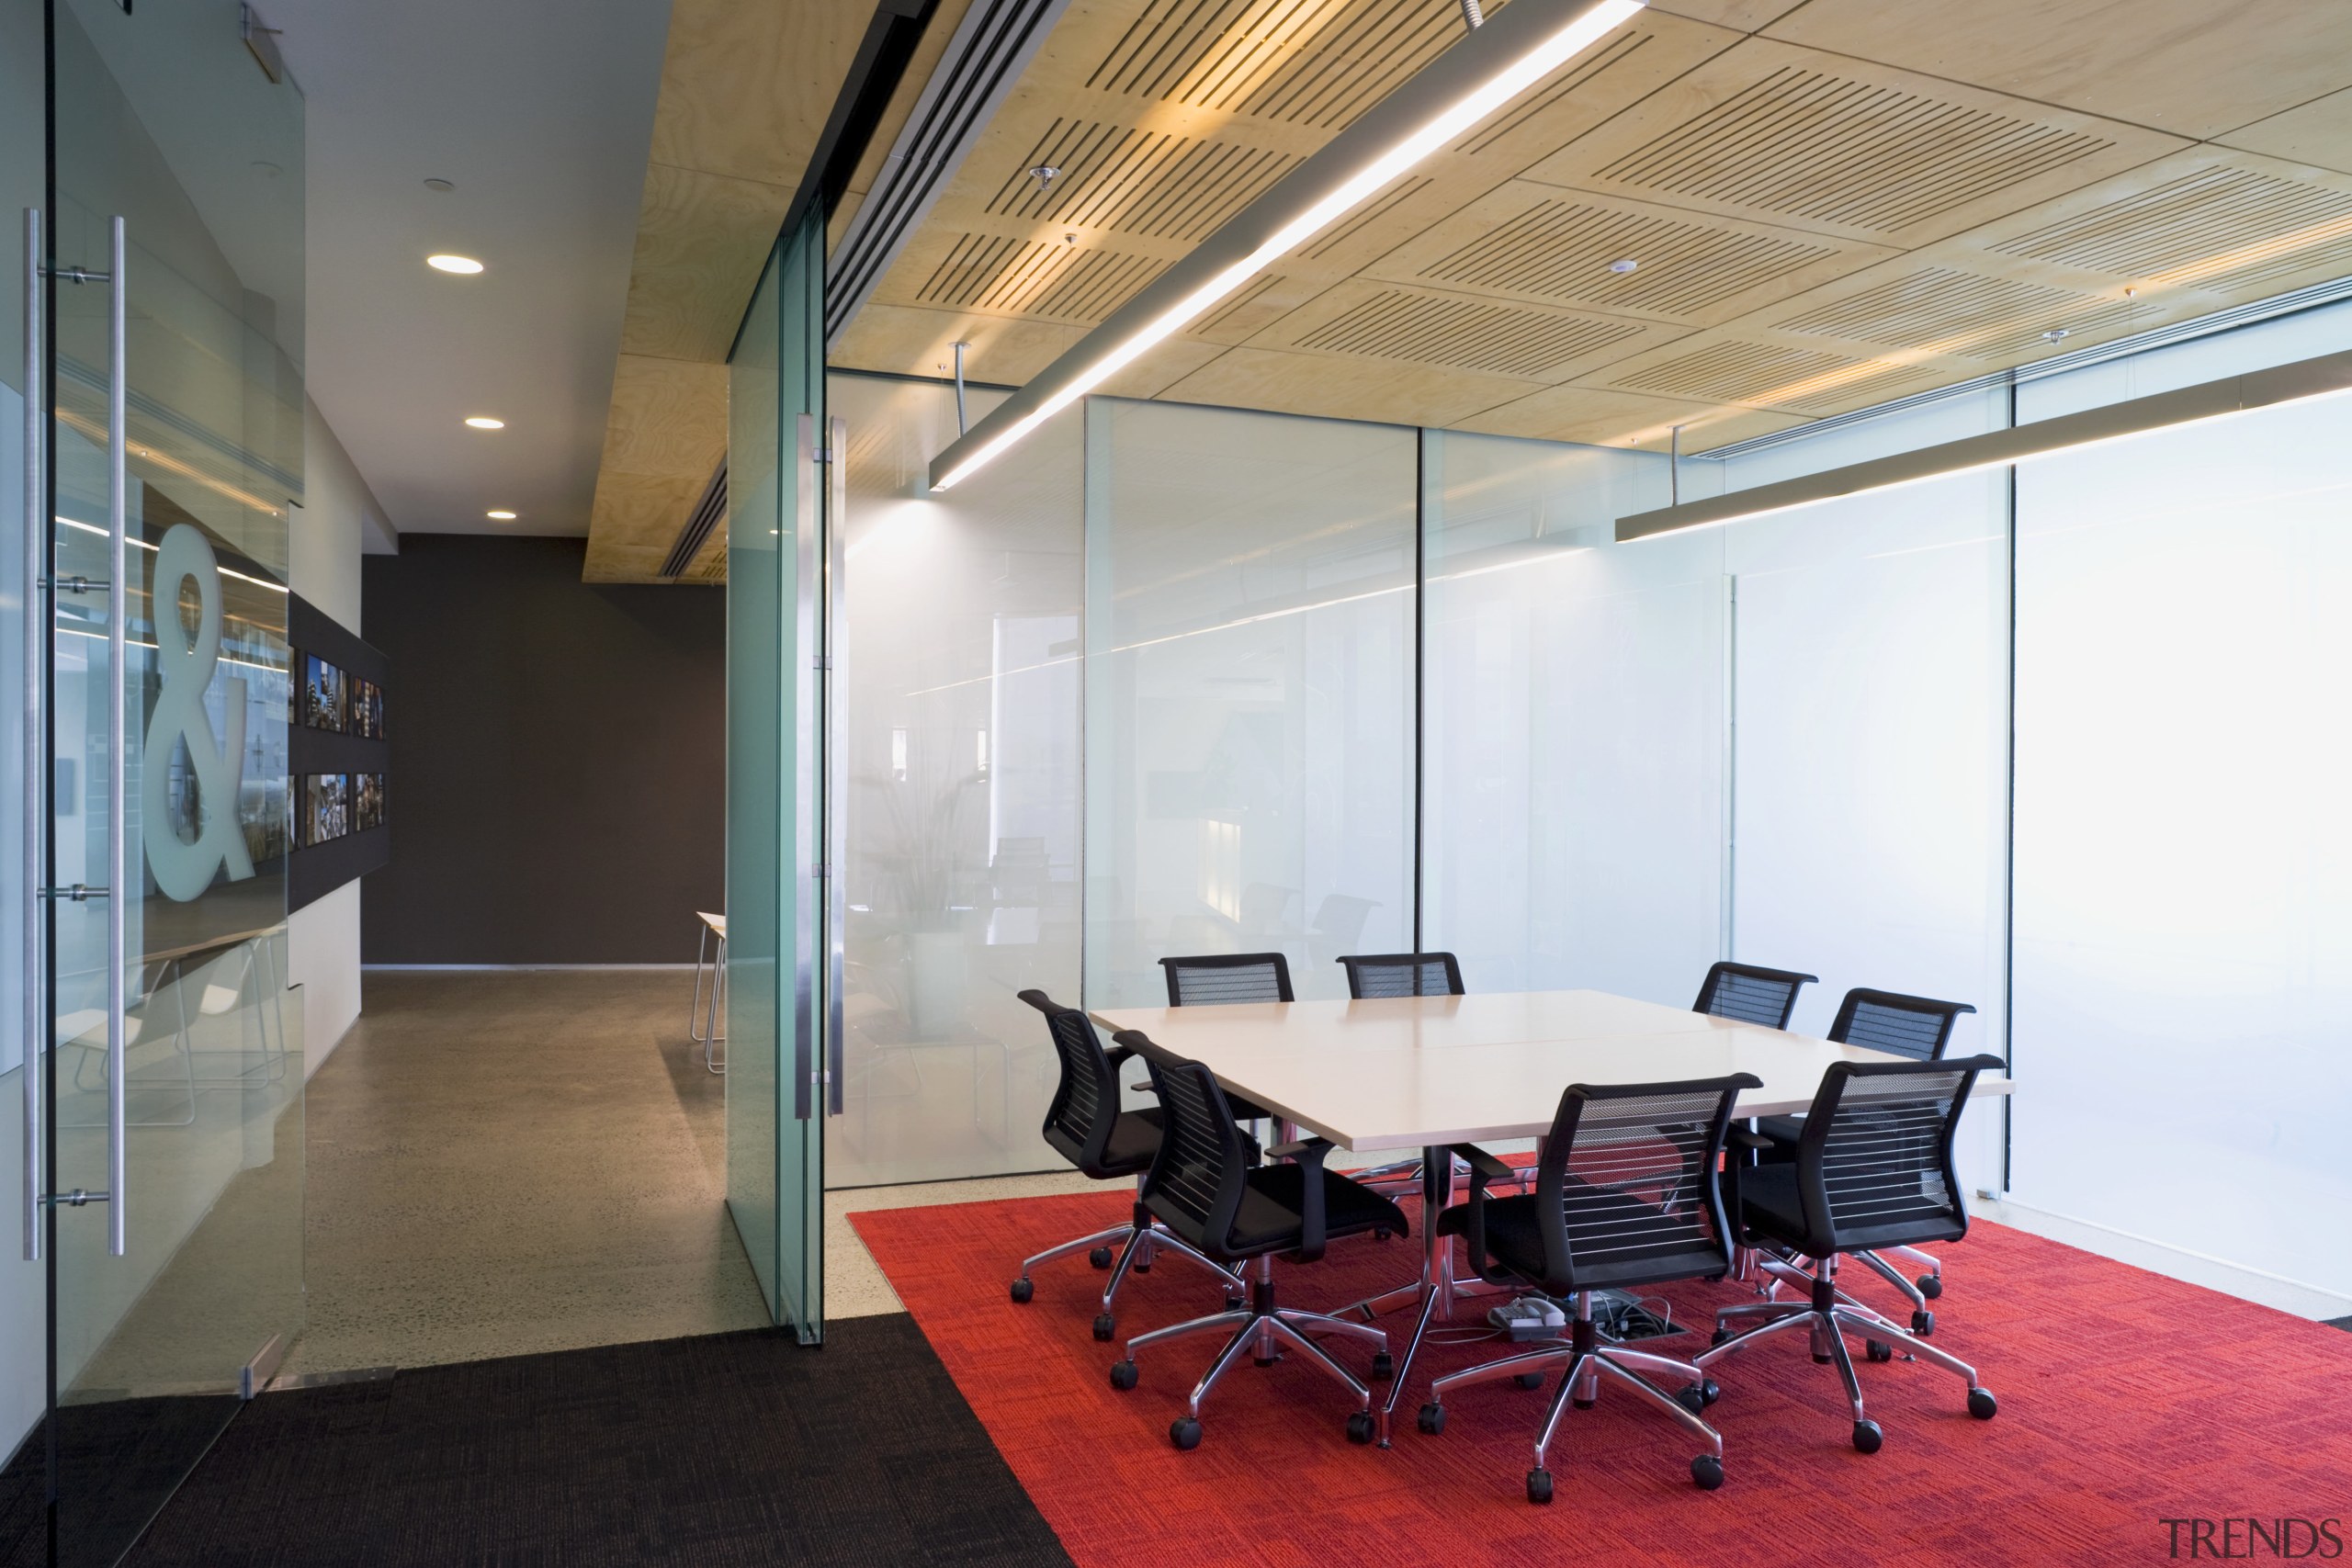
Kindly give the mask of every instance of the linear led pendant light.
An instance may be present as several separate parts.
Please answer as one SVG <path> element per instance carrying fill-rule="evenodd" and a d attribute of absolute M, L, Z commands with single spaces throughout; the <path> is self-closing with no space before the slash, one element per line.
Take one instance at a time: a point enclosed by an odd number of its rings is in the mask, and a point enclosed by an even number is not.
<path fill-rule="evenodd" d="M 1594 44 L 1643 7 L 1643 0 L 1516 0 L 1408 80 L 1172 266 L 948 447 L 931 464 L 931 490 L 944 491 L 999 456 L 1042 423 L 1230 295 L 1275 260 L 1333 224 L 1424 158 L 1452 141 Z"/>
<path fill-rule="evenodd" d="M 1717 526 L 1839 499 L 1873 493 L 1971 472 L 1988 470 L 2172 429 L 2201 424 L 2264 409 L 2352 393 L 2352 352 L 2341 352 L 2222 378 L 1725 494 L 1621 517 L 1614 532 L 1620 543 L 1702 527 Z"/>

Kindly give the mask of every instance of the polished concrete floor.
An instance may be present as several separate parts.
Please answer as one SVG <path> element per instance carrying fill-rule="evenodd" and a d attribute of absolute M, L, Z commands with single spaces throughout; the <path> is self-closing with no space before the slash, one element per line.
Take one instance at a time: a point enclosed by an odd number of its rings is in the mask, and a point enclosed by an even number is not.
<path fill-rule="evenodd" d="M 460 972 L 368 971 L 360 1021 L 311 1081 L 308 1093 L 307 1325 L 283 1369 L 288 1376 L 418 1366 L 763 1326 L 768 1314 L 724 1203 L 725 1080 L 706 1071 L 685 1029 L 691 977 L 685 971 L 604 969 Z M 840 1319 L 900 1311 L 898 1299 L 844 1218 L 854 1209 L 968 1201 L 1086 1188 L 1083 1177 L 1067 1173 L 857 1190 L 828 1194 L 825 1258 L 827 1314 Z"/>
<path fill-rule="evenodd" d="M 685 1033 L 687 975 L 675 971 L 368 972 L 360 1021 L 310 1082 L 308 1102 L 307 1323 L 285 1370 L 299 1374 L 434 1364 L 761 1326 L 768 1321 L 756 1282 L 724 1208 L 724 1080 L 705 1072 Z"/>

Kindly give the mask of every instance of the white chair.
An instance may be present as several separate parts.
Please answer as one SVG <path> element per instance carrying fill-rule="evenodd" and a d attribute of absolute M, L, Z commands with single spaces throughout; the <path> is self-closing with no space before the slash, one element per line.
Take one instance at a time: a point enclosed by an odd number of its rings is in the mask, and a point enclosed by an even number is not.
<path fill-rule="evenodd" d="M 176 959 L 149 964 L 142 968 L 139 1000 L 126 1009 L 124 1028 L 126 1106 L 131 1088 L 129 1054 L 143 1038 L 151 1043 L 168 1034 L 181 1070 L 179 1076 L 186 1098 L 187 1114 L 170 1118 L 136 1118 L 126 1115 L 125 1126 L 187 1126 L 195 1121 L 197 1087 L 187 1033 L 188 1021 L 179 963 Z M 84 1008 L 57 1017 L 56 1038 L 60 1048 L 74 1047 L 85 1053 L 75 1062 L 71 1081 L 79 1092 L 95 1093 L 106 1089 L 107 1067 L 107 1011 L 102 1008 Z M 89 1128 L 106 1125 L 104 1122 L 61 1122 L 61 1128 Z M 92 1058 L 96 1062 L 96 1083 L 87 1079 Z"/>

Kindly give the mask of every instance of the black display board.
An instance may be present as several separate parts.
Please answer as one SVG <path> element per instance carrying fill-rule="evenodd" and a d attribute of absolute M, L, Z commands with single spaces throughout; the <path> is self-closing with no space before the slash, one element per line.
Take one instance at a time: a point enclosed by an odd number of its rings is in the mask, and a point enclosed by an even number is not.
<path fill-rule="evenodd" d="M 297 594 L 290 597 L 288 628 L 293 661 L 288 722 L 289 797 L 293 812 L 287 892 L 288 912 L 300 908 L 346 883 L 389 863 L 398 794 L 390 780 L 390 757 L 401 717 L 391 695 L 388 658 Z M 305 817 L 313 806 L 308 782 L 323 776 L 345 780 L 343 832 L 312 843 Z M 339 730 L 311 723 L 311 675 L 313 660 L 340 674 L 345 728 Z M 375 735 L 358 732 L 372 726 L 351 723 L 352 697 L 359 682 L 377 693 Z M 362 827 L 357 820 L 361 778 L 382 781 L 375 795 L 375 825 Z"/>

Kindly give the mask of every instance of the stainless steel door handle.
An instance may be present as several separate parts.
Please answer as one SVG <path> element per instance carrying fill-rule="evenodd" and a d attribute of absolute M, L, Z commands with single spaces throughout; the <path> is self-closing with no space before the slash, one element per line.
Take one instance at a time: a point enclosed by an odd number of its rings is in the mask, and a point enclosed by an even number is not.
<path fill-rule="evenodd" d="M 26 280 L 24 304 L 24 480 L 22 609 L 23 704 L 22 716 L 22 916 L 24 1229 L 23 1258 L 37 1261 L 41 1255 L 44 1123 L 40 1078 L 48 1031 L 42 953 L 45 920 L 43 850 L 47 812 L 41 701 L 46 626 L 43 542 L 47 536 L 42 401 L 43 255 L 40 209 L 28 207 L 24 213 Z"/>
<path fill-rule="evenodd" d="M 127 618 L 130 604 L 127 560 L 127 301 L 125 220 L 118 214 L 110 224 L 108 421 L 108 500 L 109 687 L 107 709 L 108 765 L 107 919 L 107 923 L 108 1191 L 108 1251 L 115 1258 L 127 1252 L 126 917 L 130 890 L 126 843 Z"/>
<path fill-rule="evenodd" d="M 827 506 L 823 521 L 826 567 L 823 629 L 822 707 L 827 780 L 823 801 L 827 874 L 825 884 L 827 1113 L 842 1114 L 845 1071 L 843 975 L 844 971 L 847 772 L 848 747 L 842 730 L 842 642 L 845 547 L 847 439 L 845 421 L 837 416 L 830 421 L 827 451 Z"/>
<path fill-rule="evenodd" d="M 820 939 L 818 857 L 821 852 L 815 760 L 818 723 L 820 628 L 817 623 L 820 497 L 815 416 L 797 415 L 796 580 L 794 626 L 787 637 L 793 671 L 795 755 L 792 807 L 787 828 L 793 868 L 794 1086 L 796 1119 L 806 1121 L 814 1113 L 815 1090 L 820 1080 L 815 1049 L 816 942 Z"/>

